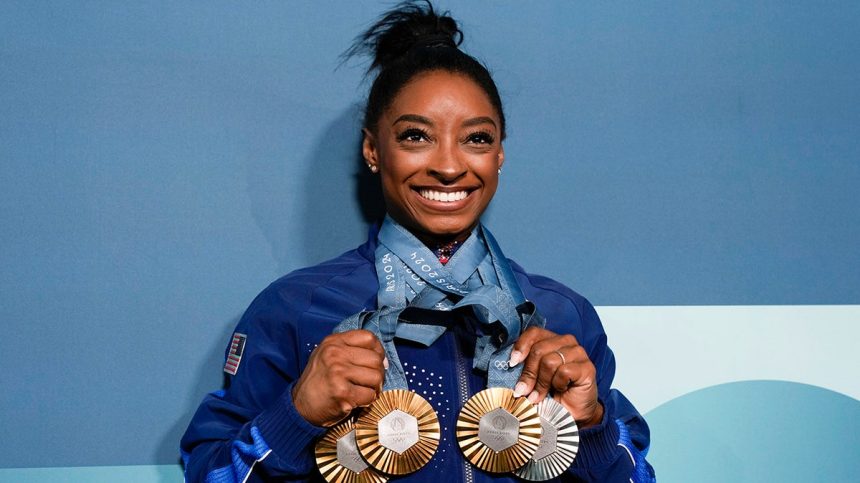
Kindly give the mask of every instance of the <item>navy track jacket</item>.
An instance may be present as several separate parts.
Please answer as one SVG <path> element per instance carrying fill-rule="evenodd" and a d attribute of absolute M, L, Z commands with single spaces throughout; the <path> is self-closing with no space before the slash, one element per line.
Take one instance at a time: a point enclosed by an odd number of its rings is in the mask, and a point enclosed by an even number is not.
<path fill-rule="evenodd" d="M 188 482 L 299 481 L 323 481 L 315 466 L 314 445 L 326 429 L 309 424 L 295 410 L 290 391 L 303 370 L 313 349 L 339 322 L 358 311 L 376 309 L 378 284 L 375 268 L 376 228 L 372 228 L 367 243 L 327 262 L 290 273 L 270 285 L 251 303 L 235 330 L 245 337 L 235 376 L 229 376 L 227 388 L 205 396 L 180 443 Z M 614 482 L 653 482 L 655 472 L 644 459 L 650 441 L 647 423 L 621 393 L 610 388 L 615 372 L 615 361 L 596 311 L 586 299 L 554 280 L 526 273 L 519 265 L 510 262 L 525 297 L 534 302 L 548 322 L 546 328 L 556 333 L 572 333 L 586 350 L 597 371 L 599 398 L 606 408 L 602 424 L 580 432 L 580 450 L 572 467 L 558 478 L 562 481 Z M 429 401 L 437 412 L 442 430 L 439 448 L 431 461 L 417 472 L 392 481 L 455 482 L 523 481 L 510 474 L 488 474 L 470 465 L 460 452 L 454 433 L 457 415 L 465 399 L 485 388 L 487 375 L 471 370 L 476 335 L 457 329 L 449 330 L 429 348 L 397 340 L 397 349 L 411 388 Z"/>

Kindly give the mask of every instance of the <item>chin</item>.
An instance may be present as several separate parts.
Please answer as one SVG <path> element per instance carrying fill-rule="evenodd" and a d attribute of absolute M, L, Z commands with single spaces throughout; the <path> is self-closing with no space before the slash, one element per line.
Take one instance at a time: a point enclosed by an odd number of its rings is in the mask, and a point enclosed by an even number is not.
<path fill-rule="evenodd" d="M 435 239 L 443 239 L 447 241 L 453 238 L 458 238 L 462 235 L 468 235 L 477 224 L 479 220 L 472 212 L 464 213 L 442 213 L 426 212 L 421 210 L 407 211 L 397 211 L 389 210 L 387 214 L 427 244 Z"/>
<path fill-rule="evenodd" d="M 427 235 L 432 237 L 447 238 L 457 237 L 466 234 L 472 230 L 477 223 L 474 219 L 465 220 L 455 219 L 450 219 L 418 224 Z"/>

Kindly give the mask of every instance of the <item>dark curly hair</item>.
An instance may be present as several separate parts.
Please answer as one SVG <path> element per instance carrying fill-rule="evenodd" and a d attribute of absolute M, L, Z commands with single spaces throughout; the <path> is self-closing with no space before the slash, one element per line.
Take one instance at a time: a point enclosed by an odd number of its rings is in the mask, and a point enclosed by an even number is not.
<path fill-rule="evenodd" d="M 379 20 L 365 32 L 357 37 L 352 47 L 346 52 L 345 56 L 367 55 L 374 58 L 368 72 L 379 70 L 369 92 L 364 119 L 364 127 L 374 131 L 381 115 L 389 106 L 401 88 L 417 75 L 427 71 L 442 70 L 467 76 L 483 89 L 499 115 L 501 139 L 505 138 L 505 119 L 501 100 L 496 86 L 487 68 L 473 57 L 458 49 L 464 35 L 448 12 L 437 14 L 429 0 L 404 2 L 382 15 Z"/>

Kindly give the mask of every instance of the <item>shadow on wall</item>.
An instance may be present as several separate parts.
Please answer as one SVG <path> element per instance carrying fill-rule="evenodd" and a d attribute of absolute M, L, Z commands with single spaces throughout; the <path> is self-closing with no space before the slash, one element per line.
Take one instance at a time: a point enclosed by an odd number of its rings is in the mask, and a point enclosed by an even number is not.
<path fill-rule="evenodd" d="M 328 125 L 314 146 L 311 158 L 305 165 L 309 166 L 304 189 L 306 199 L 301 226 L 303 231 L 304 251 L 304 264 L 309 265 L 331 258 L 362 243 L 366 237 L 367 225 L 382 218 L 384 210 L 379 176 L 371 173 L 366 165 L 361 152 L 363 111 L 361 106 L 353 105 Z"/>
<path fill-rule="evenodd" d="M 225 341 L 229 341 L 235 328 L 241 316 L 236 316 L 231 321 L 224 324 L 221 336 L 216 338 L 216 343 L 207 350 L 206 354 L 194 372 L 196 382 L 186 393 L 182 399 L 186 402 L 187 406 L 183 412 L 169 428 L 159 444 L 153 461 L 166 461 L 175 460 L 180 466 L 179 446 L 180 440 L 204 396 L 209 393 L 226 387 L 227 377 L 222 369 L 225 358 Z M 162 476 L 162 483 L 173 483 L 169 476 Z"/>
<path fill-rule="evenodd" d="M 289 139 L 279 134 L 286 124 L 274 123 L 265 131 L 257 132 L 249 150 L 248 177 L 253 216 L 272 249 L 280 274 L 330 258 L 364 241 L 368 224 L 382 218 L 384 210 L 379 177 L 368 170 L 361 154 L 361 122 L 363 113 L 360 106 L 356 105 L 344 111 L 326 126 L 313 145 L 309 159 L 301 163 L 290 159 Z M 155 461 L 167 461 L 173 459 L 179 463 L 179 440 L 205 394 L 226 386 L 226 378 L 221 371 L 224 360 L 224 341 L 228 341 L 240 317 L 224 325 L 224 330 L 214 346 L 209 349 L 195 372 L 195 384 L 184 397 L 189 405 L 170 427 L 159 444 Z M 305 200 L 298 199 L 288 189 L 290 178 L 304 168 L 308 171 L 300 191 Z M 294 252 L 298 240 L 304 253 L 297 256 Z M 297 228 L 302 231 L 297 238 L 293 232 Z"/>
<path fill-rule="evenodd" d="M 309 112 L 308 106 L 288 105 L 274 113 L 270 123 L 258 123 L 248 143 L 247 175 L 252 214 L 261 232 L 267 240 L 277 264 L 277 271 L 281 274 L 331 258 L 360 244 L 366 237 L 367 224 L 381 217 L 384 212 L 379 180 L 368 172 L 360 151 L 362 109 L 357 104 L 349 107 L 329 121 L 313 117 L 319 112 L 314 112 L 302 123 L 291 117 L 289 111 Z M 296 153 L 296 146 L 311 145 L 307 154 Z M 315 139 L 313 144 L 301 141 L 302 137 Z M 320 132 L 314 126 L 325 126 Z"/>

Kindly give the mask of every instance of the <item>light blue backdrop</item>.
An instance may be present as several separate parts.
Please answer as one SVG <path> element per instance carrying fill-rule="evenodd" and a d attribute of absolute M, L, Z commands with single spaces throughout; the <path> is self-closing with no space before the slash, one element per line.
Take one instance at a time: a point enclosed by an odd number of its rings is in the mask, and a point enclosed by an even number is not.
<path fill-rule="evenodd" d="M 374 1 L 317 3 L 151 2 L 5 2 L 0 3 L 0 429 L 0 469 L 0 480 L 46 479 L 35 467 L 119 466 L 108 480 L 138 464 L 140 481 L 176 478 L 177 456 L 177 442 L 201 396 L 220 386 L 223 349 L 234 324 L 254 295 L 280 274 L 338 254 L 363 240 L 366 225 L 358 203 L 362 166 L 357 158 L 363 66 L 351 61 L 338 68 L 340 53 L 388 3 Z M 501 88 L 509 120 L 506 163 L 498 195 L 486 219 L 509 254 L 527 268 L 562 280 L 601 306 L 860 305 L 860 211 L 856 197 L 860 173 L 860 3 L 847 1 L 796 3 L 722 0 L 693 2 L 439 2 L 464 23 L 465 49 L 487 62 Z M 764 428 L 792 424 L 807 406 L 832 408 L 815 427 L 848 423 L 848 431 L 814 435 L 834 448 L 822 471 L 839 481 L 843 458 L 858 458 L 858 383 L 832 384 L 856 380 L 855 367 L 839 366 L 802 386 L 747 382 L 713 387 L 707 374 L 687 374 L 684 382 L 698 389 L 648 407 L 655 443 L 651 457 L 666 480 L 758 481 L 767 461 L 806 441 L 803 432 L 755 446 L 760 430 L 736 435 L 739 446 L 714 445 L 716 429 L 731 433 L 752 417 Z M 823 349 L 840 340 L 860 337 L 860 320 L 855 309 L 841 332 L 829 331 L 826 318 L 814 318 L 794 342 Z M 767 418 L 712 412 L 714 402 L 744 401 L 760 409 Z M 737 476 L 727 447 L 754 447 L 747 479 Z M 646 369 L 651 358 L 646 329 L 624 356 Z M 706 419 L 684 427 L 700 439 L 689 445 L 677 414 Z M 622 344 L 637 331 L 621 323 L 609 337 Z M 807 473 L 788 471 L 780 481 L 809 481 Z M 723 382 L 761 378 L 740 369 Z M 762 359 L 768 358 L 767 332 L 758 331 Z M 653 373 L 654 384 L 669 387 L 678 382 Z M 103 478 L 64 470 L 67 480 Z M 661 343 L 683 347 L 686 338 Z M 797 404 L 772 406 L 788 397 Z"/>

